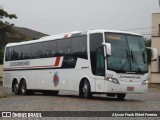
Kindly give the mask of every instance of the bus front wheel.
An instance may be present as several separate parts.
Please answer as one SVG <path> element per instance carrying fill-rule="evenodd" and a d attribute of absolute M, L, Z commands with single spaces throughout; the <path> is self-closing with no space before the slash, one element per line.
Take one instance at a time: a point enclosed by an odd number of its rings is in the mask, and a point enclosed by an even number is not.
<path fill-rule="evenodd" d="M 89 80 L 85 80 L 83 86 L 82 90 L 83 90 L 84 99 L 85 98 L 90 98 L 92 95 L 90 89 L 90 85 L 88 81 Z"/>

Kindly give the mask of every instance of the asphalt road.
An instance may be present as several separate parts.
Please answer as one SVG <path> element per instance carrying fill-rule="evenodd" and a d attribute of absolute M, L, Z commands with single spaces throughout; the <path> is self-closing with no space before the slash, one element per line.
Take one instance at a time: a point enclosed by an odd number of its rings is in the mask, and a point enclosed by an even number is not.
<path fill-rule="evenodd" d="M 111 98 L 107 97 L 104 95 L 95 95 L 90 99 L 88 99 L 80 98 L 76 92 L 69 92 L 61 91 L 58 96 L 38 94 L 23 96 L 19 95 L 15 95 L 11 93 L 11 89 L 0 87 L 0 111 L 160 111 L 160 85 L 156 85 L 151 84 L 153 85 L 149 85 L 148 93 L 146 94 L 127 94 L 127 95 L 124 101 L 120 101 L 115 98 Z"/>

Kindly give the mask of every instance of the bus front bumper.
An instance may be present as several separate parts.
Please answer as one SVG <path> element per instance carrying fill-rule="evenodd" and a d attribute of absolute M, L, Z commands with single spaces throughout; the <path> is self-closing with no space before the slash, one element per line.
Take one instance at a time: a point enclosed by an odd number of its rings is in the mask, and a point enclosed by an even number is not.
<path fill-rule="evenodd" d="M 103 92 L 112 93 L 119 93 L 134 94 L 142 94 L 147 93 L 148 88 L 148 84 L 143 84 L 140 82 L 120 82 L 120 84 L 116 84 L 112 82 L 106 81 L 105 84 L 105 91 Z"/>

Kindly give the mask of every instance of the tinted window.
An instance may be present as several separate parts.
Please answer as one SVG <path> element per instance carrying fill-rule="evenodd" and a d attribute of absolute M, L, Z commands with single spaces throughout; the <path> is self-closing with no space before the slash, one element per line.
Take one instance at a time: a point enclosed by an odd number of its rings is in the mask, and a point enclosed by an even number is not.
<path fill-rule="evenodd" d="M 82 36 L 80 37 L 70 38 L 59 40 L 49 41 L 38 43 L 24 45 L 7 48 L 6 49 L 6 57 L 5 55 L 6 61 L 13 60 L 20 60 L 31 59 L 52 57 L 61 56 L 70 56 L 70 55 L 81 58 L 87 59 L 87 36 Z"/>
<path fill-rule="evenodd" d="M 37 44 L 32 44 L 31 47 L 31 52 L 32 50 L 31 57 L 32 59 L 39 58 L 41 58 L 43 55 L 43 43 L 35 43 Z"/>
<path fill-rule="evenodd" d="M 57 43 L 57 54 L 55 55 L 60 56 L 70 55 L 70 51 L 71 43 L 70 39 L 64 39 L 62 40 L 58 40 Z"/>
<path fill-rule="evenodd" d="M 71 51 L 71 55 L 77 57 L 87 59 L 87 36 L 80 36 L 82 37 L 78 37 L 72 38 L 72 44 Z"/>
<path fill-rule="evenodd" d="M 92 72 L 95 76 L 96 74 L 96 66 L 98 65 L 97 62 L 98 58 L 97 60 L 97 52 L 98 48 L 102 47 L 103 38 L 103 34 L 101 33 L 94 33 L 96 34 L 91 34 L 90 37 L 90 54 L 91 62 Z"/>
<path fill-rule="evenodd" d="M 30 56 L 31 52 L 30 54 L 31 50 L 30 52 L 31 48 L 31 45 L 30 44 L 28 45 L 23 45 L 22 48 L 22 59 L 30 59 Z"/>
<path fill-rule="evenodd" d="M 129 71 L 130 67 L 130 66 L 128 58 L 129 52 L 127 42 L 126 36 L 124 34 L 110 33 L 106 33 L 105 35 L 106 43 L 110 43 L 112 47 L 111 46 L 112 55 L 110 57 L 109 56 L 107 61 L 108 65 L 107 66 L 109 70 L 117 70 L 121 72 L 124 71 Z"/>
<path fill-rule="evenodd" d="M 13 51 L 12 48 L 13 47 L 8 47 L 10 48 L 6 48 L 5 59 L 6 61 L 10 61 L 11 59 L 11 52 Z"/>
<path fill-rule="evenodd" d="M 58 42 L 54 41 L 50 41 L 48 42 L 44 42 L 44 46 L 43 53 L 44 57 L 54 57 L 56 53 L 56 43 Z"/>
<path fill-rule="evenodd" d="M 99 48 L 98 47 L 96 54 L 97 55 L 96 58 L 97 56 L 96 63 L 96 75 L 100 76 L 104 76 L 105 74 L 105 64 L 104 60 L 106 60 L 104 58 L 103 47 Z"/>
<path fill-rule="evenodd" d="M 130 35 L 125 36 L 127 37 L 127 39 L 129 47 L 132 60 L 131 61 L 131 70 L 133 71 L 137 71 L 135 72 L 140 71 L 138 72 L 146 71 L 144 72 L 148 71 L 147 57 L 146 48 L 145 46 L 143 37 L 136 36 Z"/>
<path fill-rule="evenodd" d="M 11 47 L 13 48 L 12 51 L 11 56 L 11 60 L 20 60 L 22 56 L 21 51 L 22 46 L 21 48 L 21 46 L 17 46 L 15 47 Z"/>

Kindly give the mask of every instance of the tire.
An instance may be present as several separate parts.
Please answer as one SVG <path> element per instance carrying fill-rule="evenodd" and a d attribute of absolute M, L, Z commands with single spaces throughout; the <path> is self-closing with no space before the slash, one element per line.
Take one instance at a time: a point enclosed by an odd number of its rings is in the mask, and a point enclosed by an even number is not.
<path fill-rule="evenodd" d="M 124 100 L 124 99 L 126 95 L 127 94 L 120 94 L 122 93 L 118 94 L 117 95 L 118 100 Z"/>
<path fill-rule="evenodd" d="M 87 99 L 91 97 L 92 95 L 90 91 L 90 85 L 88 81 L 89 80 L 85 80 L 83 85 L 83 89 L 82 87 L 84 98 L 86 98 Z"/>
<path fill-rule="evenodd" d="M 27 95 L 27 86 L 25 80 L 22 80 L 20 84 L 20 94 L 23 95 Z"/>
<path fill-rule="evenodd" d="M 20 93 L 18 82 L 15 82 L 13 86 L 13 90 L 15 95 L 19 95 Z"/>

